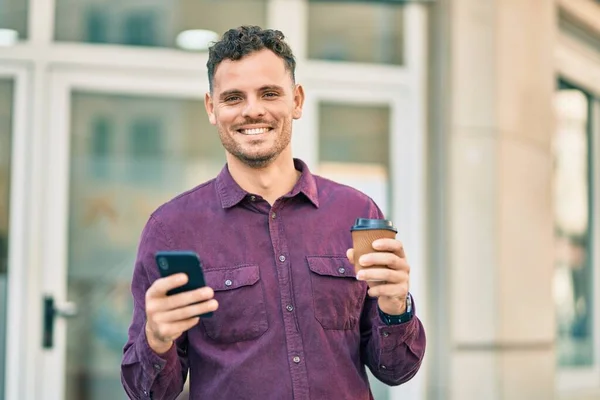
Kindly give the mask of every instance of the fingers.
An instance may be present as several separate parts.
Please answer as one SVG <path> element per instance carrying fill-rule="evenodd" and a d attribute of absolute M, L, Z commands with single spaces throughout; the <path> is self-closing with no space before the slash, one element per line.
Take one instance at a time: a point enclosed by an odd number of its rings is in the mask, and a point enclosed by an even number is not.
<path fill-rule="evenodd" d="M 179 273 L 166 277 L 157 279 L 150 287 L 146 293 L 146 297 L 164 297 L 169 290 L 179 287 L 187 283 L 188 279 L 187 275 L 183 273 Z"/>
<path fill-rule="evenodd" d="M 377 266 L 385 265 L 385 266 L 396 269 L 406 269 L 408 266 L 403 245 L 401 241 L 395 239 L 383 238 L 374 241 L 372 244 L 374 252 L 362 255 L 358 261 L 362 267 Z M 350 263 L 354 265 L 354 249 L 351 248 L 346 251 L 346 256 Z"/>
<path fill-rule="evenodd" d="M 395 254 L 401 258 L 406 258 L 403 243 L 397 239 L 381 238 L 383 239 L 378 239 L 373 242 L 372 247 L 377 251 L 390 252 Z"/>
<path fill-rule="evenodd" d="M 212 300 L 204 301 L 200 303 L 190 305 L 170 310 L 156 315 L 154 321 L 158 323 L 165 323 L 176 322 L 185 320 L 214 311 L 218 310 L 218 304 L 217 300 L 213 299 Z"/>
<path fill-rule="evenodd" d="M 155 281 L 148 290 L 146 294 L 146 301 L 147 309 L 150 307 L 154 312 L 176 309 L 190 304 L 197 303 L 212 299 L 214 296 L 214 291 L 209 287 L 205 287 L 190 291 L 183 292 L 175 295 L 167 296 L 167 292 L 172 289 L 176 288 L 187 282 L 187 275 L 183 274 L 177 274 L 166 278 L 162 278 Z M 170 279 L 176 277 L 179 279 Z"/>
<path fill-rule="evenodd" d="M 164 298 L 164 302 L 161 302 L 162 310 L 171 310 L 183 307 L 191 304 L 203 302 L 212 299 L 214 296 L 214 292 L 212 288 L 208 287 L 204 287 L 194 290 L 180 293 L 175 295 L 167 296 Z"/>
<path fill-rule="evenodd" d="M 389 283 L 379 285 L 369 288 L 368 292 L 369 296 L 374 297 L 389 297 L 394 298 L 405 299 L 407 295 L 409 290 L 408 283 L 404 284 L 393 284 Z"/>
<path fill-rule="evenodd" d="M 393 253 L 385 252 L 380 252 L 378 253 L 369 253 L 364 255 L 360 257 L 359 262 L 362 267 L 381 266 L 385 266 L 392 269 L 397 270 L 402 270 L 408 272 L 410 271 L 410 267 L 406 259 L 402 258 L 397 255 Z"/>
<path fill-rule="evenodd" d="M 409 272 L 402 270 L 398 270 L 387 268 L 365 268 L 361 269 L 357 275 L 357 279 L 363 281 L 372 281 L 389 283 L 394 284 L 403 283 L 407 283 L 409 280 Z M 372 286 L 377 286 L 375 285 L 369 285 Z"/>
<path fill-rule="evenodd" d="M 350 263 L 354 265 L 354 250 L 353 248 L 349 248 L 346 253 L 346 257 L 347 257 Z"/>
<path fill-rule="evenodd" d="M 196 316 L 217 310 L 218 303 L 214 296 L 213 288 L 205 287 L 168 296 L 167 291 L 181 286 L 187 282 L 187 274 L 177 274 L 164 278 L 157 279 L 146 292 L 146 332 L 150 346 L 159 353 L 172 341 L 176 339 L 184 332 L 196 325 L 200 319 Z"/>

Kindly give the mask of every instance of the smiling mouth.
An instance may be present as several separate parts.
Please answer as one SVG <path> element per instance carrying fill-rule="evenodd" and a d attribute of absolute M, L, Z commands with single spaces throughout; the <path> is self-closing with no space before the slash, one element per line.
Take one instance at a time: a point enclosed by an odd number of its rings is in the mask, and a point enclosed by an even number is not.
<path fill-rule="evenodd" d="M 272 128 L 265 127 L 265 128 L 242 129 L 236 130 L 240 133 L 246 135 L 259 135 L 265 133 L 266 133 L 272 130 Z"/>

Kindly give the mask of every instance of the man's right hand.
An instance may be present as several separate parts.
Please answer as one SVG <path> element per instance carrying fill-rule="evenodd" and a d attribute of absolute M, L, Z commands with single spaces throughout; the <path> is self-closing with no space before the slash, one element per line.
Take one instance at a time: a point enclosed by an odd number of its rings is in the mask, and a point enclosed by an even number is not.
<path fill-rule="evenodd" d="M 146 322 L 145 331 L 149 346 L 158 354 L 164 354 L 170 349 L 174 341 L 184 332 L 196 325 L 199 321 L 198 315 L 214 311 L 218 308 L 218 303 L 214 298 L 214 291 L 209 287 L 205 287 L 191 291 L 180 293 L 175 295 L 167 296 L 169 290 L 182 286 L 187 282 L 188 278 L 186 274 L 175 274 L 168 277 L 157 279 L 148 289 L 145 296 L 146 308 Z"/>

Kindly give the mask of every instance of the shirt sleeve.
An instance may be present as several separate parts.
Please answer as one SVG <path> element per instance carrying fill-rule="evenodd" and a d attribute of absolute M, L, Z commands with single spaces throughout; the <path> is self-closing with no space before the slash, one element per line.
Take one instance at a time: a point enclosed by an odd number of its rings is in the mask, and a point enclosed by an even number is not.
<path fill-rule="evenodd" d="M 408 381 L 413 378 L 420 368 L 425 353 L 426 341 L 424 328 L 417 315 L 417 311 L 414 299 L 412 303 L 414 316 L 409 322 L 387 326 L 380 318 L 377 307 L 377 299 L 367 295 L 361 318 L 361 344 L 363 361 L 371 371 L 375 377 L 384 383 L 393 386 L 399 385 Z M 384 218 L 383 213 L 372 201 L 368 213 L 371 218 Z"/>
<path fill-rule="evenodd" d="M 382 322 L 377 310 L 377 298 L 367 297 L 361 323 L 361 337 L 364 357 L 363 361 L 369 368 L 375 377 L 389 385 L 399 385 L 408 381 L 418 372 L 424 356 L 426 340 L 423 326 L 416 314 L 416 308 L 413 300 L 413 310 L 415 314 L 411 320 L 401 324 L 388 326 Z"/>
<path fill-rule="evenodd" d="M 152 282 L 159 278 L 160 274 L 155 266 L 154 255 L 158 250 L 167 250 L 171 248 L 171 244 L 161 224 L 152 216 L 144 228 L 134 269 L 131 287 L 134 307 L 132 320 L 128 333 L 128 340 L 124 348 L 121 366 L 121 380 L 126 393 L 132 399 L 151 399 L 155 400 L 174 399 L 181 393 L 188 372 L 187 349 L 187 337 L 185 333 L 179 338 L 167 353 L 160 355 L 156 354 L 149 346 L 145 332 L 146 317 L 145 310 L 145 295 Z"/>

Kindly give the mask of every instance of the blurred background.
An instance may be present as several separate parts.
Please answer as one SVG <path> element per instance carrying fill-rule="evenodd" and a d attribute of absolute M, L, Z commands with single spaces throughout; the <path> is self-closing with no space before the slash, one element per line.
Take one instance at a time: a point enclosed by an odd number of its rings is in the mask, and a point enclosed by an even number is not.
<path fill-rule="evenodd" d="M 600 1 L 594 0 L 118 0 L 0 0 L 0 400 L 66 399 L 71 400 L 124 399 L 119 366 L 132 309 L 129 286 L 140 233 L 150 213 L 165 200 L 216 175 L 225 161 L 218 136 L 205 115 L 207 46 L 229 28 L 250 24 L 283 30 L 298 59 L 297 81 L 306 87 L 305 116 L 294 125 L 293 151 L 315 172 L 366 191 L 397 224 L 412 267 L 412 290 L 429 339 L 426 359 L 419 374 L 406 385 L 392 389 L 372 379 L 376 400 L 600 399 L 600 134 Z"/>

